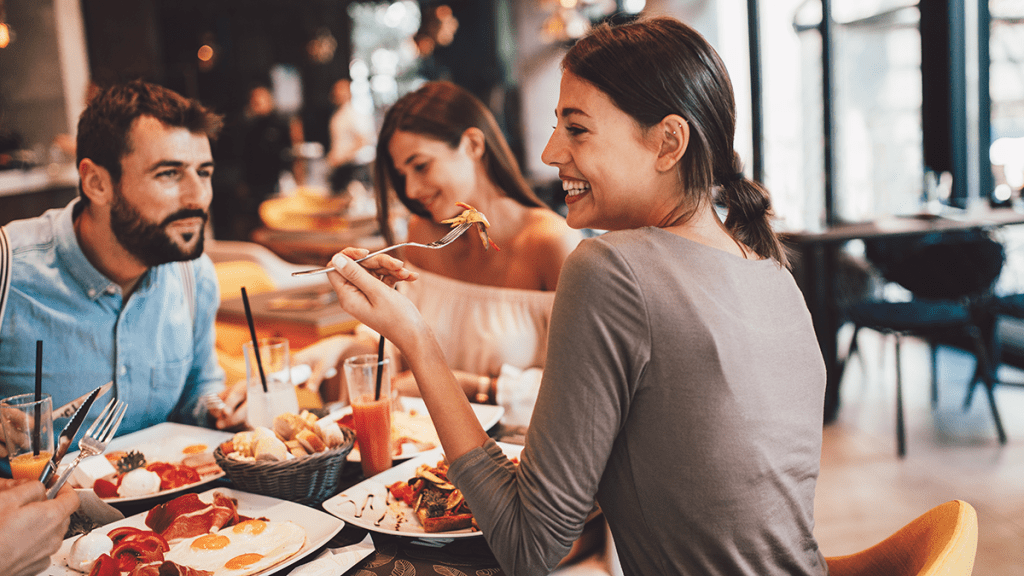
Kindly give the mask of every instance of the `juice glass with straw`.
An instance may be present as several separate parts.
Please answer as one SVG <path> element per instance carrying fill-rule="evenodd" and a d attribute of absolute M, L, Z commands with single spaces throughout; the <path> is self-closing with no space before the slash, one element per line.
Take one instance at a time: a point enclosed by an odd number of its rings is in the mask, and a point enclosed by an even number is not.
<path fill-rule="evenodd" d="M 44 468 L 53 455 L 54 447 L 54 440 L 52 414 L 52 400 L 49 394 L 41 394 L 37 401 L 35 394 L 29 393 L 5 398 L 0 403 L 0 418 L 5 436 L 10 459 L 11 472 L 14 478 L 39 479 Z"/>
<path fill-rule="evenodd" d="M 363 473 L 366 478 L 389 469 L 392 465 L 393 448 L 391 438 L 391 388 L 390 359 L 381 358 L 376 354 L 366 354 L 347 358 L 342 364 L 351 406 Z"/>

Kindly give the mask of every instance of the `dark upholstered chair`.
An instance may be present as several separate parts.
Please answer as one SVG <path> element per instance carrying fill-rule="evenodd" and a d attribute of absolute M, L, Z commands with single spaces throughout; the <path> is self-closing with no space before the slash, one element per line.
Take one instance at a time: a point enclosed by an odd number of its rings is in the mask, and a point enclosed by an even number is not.
<path fill-rule="evenodd" d="M 901 373 L 899 352 L 901 336 L 912 335 L 925 339 L 930 344 L 932 355 L 932 403 L 937 403 L 935 352 L 939 342 L 962 341 L 977 360 L 974 382 L 981 381 L 985 388 L 1000 443 L 1006 443 L 1006 438 L 993 394 L 994 370 L 991 347 L 995 324 L 991 306 L 991 289 L 999 275 L 1005 258 L 1003 246 L 983 231 L 939 233 L 917 237 L 867 241 L 866 255 L 885 280 L 898 283 L 914 296 L 909 302 L 870 300 L 850 305 L 845 312 L 855 328 L 849 354 L 857 351 L 857 332 L 863 327 L 896 336 L 896 415 L 897 453 L 902 458 L 906 452 Z"/>

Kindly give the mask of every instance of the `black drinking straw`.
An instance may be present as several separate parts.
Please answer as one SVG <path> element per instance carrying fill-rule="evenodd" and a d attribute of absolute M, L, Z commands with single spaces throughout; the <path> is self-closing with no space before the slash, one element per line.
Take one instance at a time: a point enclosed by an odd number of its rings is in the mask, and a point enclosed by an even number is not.
<path fill-rule="evenodd" d="M 40 450 L 41 405 L 42 393 L 42 352 L 43 342 L 37 339 L 36 346 L 36 361 L 35 384 L 34 426 L 33 431 L 33 455 L 38 457 Z"/>
<path fill-rule="evenodd" d="M 383 361 L 382 359 L 384 351 L 385 339 L 383 335 L 381 335 L 379 341 L 377 363 L 375 397 L 375 401 L 380 399 L 382 383 Z"/>
<path fill-rule="evenodd" d="M 256 332 L 254 327 L 254 323 L 245 287 L 243 285 L 241 292 L 246 316 L 251 336 L 257 365 L 264 392 L 268 392 L 267 384 L 261 361 L 257 337 Z"/>

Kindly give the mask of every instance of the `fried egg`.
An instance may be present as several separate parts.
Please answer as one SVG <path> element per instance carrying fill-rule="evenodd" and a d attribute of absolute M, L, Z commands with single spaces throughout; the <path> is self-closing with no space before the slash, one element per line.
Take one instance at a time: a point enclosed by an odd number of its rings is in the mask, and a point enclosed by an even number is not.
<path fill-rule="evenodd" d="M 195 569 L 209 571 L 215 576 L 245 576 L 276 565 L 297 553 L 305 543 L 305 530 L 296 523 L 289 521 L 278 522 L 252 519 L 206 534 L 183 540 L 173 545 L 165 555 L 165 559 Z"/>

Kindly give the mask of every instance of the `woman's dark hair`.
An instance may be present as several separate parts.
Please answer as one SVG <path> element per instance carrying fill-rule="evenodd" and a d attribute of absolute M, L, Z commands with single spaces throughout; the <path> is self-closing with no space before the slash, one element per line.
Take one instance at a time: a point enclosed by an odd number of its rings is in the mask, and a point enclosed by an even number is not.
<path fill-rule="evenodd" d="M 374 171 L 380 230 L 389 244 L 395 240 L 390 224 L 389 205 L 389 190 L 393 190 L 399 199 L 412 213 L 428 219 L 432 216 L 420 203 L 410 199 L 406 194 L 405 179 L 397 171 L 389 151 L 390 140 L 396 131 L 413 133 L 442 142 L 453 148 L 457 148 L 465 131 L 473 126 L 481 130 L 485 138 L 485 149 L 483 160 L 488 175 L 504 193 L 524 206 L 541 207 L 546 206 L 532 190 L 522 175 L 518 164 L 492 114 L 481 101 L 465 89 L 449 82 L 430 82 L 402 97 L 389 109 L 384 118 L 378 139 Z"/>
<path fill-rule="evenodd" d="M 86 157 L 108 171 L 114 183 L 118 183 L 122 175 L 121 158 L 131 153 L 128 135 L 135 120 L 142 116 L 150 116 L 171 127 L 184 128 L 195 134 L 205 134 L 210 140 L 215 140 L 223 127 L 223 118 L 195 100 L 186 98 L 167 88 L 139 80 L 111 86 L 91 98 L 78 123 L 76 143 L 77 165 Z M 80 190 L 80 204 L 87 204 L 89 200 Z"/>
<path fill-rule="evenodd" d="M 771 227 L 772 208 L 769 194 L 762 185 L 743 176 L 740 159 L 733 149 L 735 129 L 735 103 L 729 76 L 717 53 L 697 31 L 671 17 L 652 17 L 617 26 L 603 24 L 596 27 L 569 50 L 562 63 L 564 70 L 595 86 L 609 97 L 617 107 L 630 116 L 644 129 L 649 129 L 671 114 L 678 114 L 689 124 L 689 143 L 681 162 L 684 199 L 691 215 L 702 204 L 715 202 L 716 185 L 720 195 L 719 199 L 729 210 L 724 224 L 734 237 L 763 257 L 774 259 L 788 267 L 786 251 Z"/>

